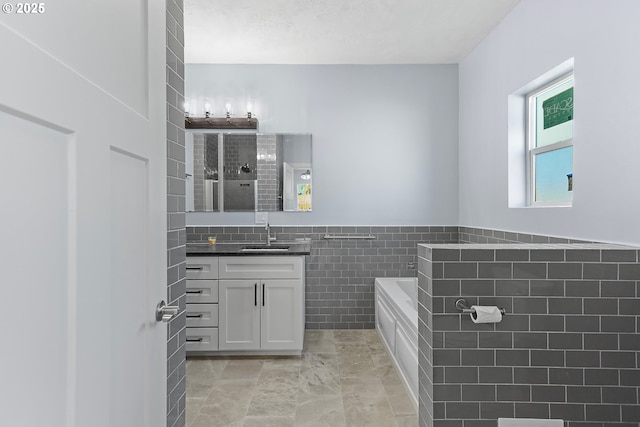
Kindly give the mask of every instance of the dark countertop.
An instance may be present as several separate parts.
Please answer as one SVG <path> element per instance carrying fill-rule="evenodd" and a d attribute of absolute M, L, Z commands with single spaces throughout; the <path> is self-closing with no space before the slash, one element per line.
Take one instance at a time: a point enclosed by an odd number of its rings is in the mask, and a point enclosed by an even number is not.
<path fill-rule="evenodd" d="M 276 256 L 299 255 L 309 255 L 311 250 L 311 243 L 289 242 L 278 242 L 272 243 L 272 246 L 278 247 L 283 245 L 290 246 L 287 251 L 277 252 L 242 252 L 241 249 L 246 246 L 265 245 L 263 242 L 241 242 L 237 243 L 217 243 L 213 245 L 206 243 L 186 243 L 186 255 L 192 255 L 231 256 Z"/>

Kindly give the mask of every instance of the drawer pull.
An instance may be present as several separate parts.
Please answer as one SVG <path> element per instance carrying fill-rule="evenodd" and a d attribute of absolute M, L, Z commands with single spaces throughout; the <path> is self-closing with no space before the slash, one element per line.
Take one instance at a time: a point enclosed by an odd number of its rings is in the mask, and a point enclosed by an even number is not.
<path fill-rule="evenodd" d="M 199 314 L 187 314 L 186 317 L 189 318 L 202 318 L 203 316 L 203 314 L 201 313 Z"/>
<path fill-rule="evenodd" d="M 187 266 L 186 269 L 189 270 L 203 270 L 204 268 L 204 266 L 195 267 L 193 266 Z"/>
<path fill-rule="evenodd" d="M 186 293 L 189 294 L 202 294 L 203 292 L 203 290 L 201 289 L 199 290 L 186 290 Z"/>
<path fill-rule="evenodd" d="M 202 342 L 203 340 L 203 338 L 186 338 L 186 341 L 189 342 Z"/>

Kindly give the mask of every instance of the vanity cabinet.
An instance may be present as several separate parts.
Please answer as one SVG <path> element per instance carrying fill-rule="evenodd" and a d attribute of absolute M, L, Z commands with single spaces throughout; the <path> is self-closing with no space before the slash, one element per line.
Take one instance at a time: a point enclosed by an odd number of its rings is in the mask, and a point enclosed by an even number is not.
<path fill-rule="evenodd" d="M 218 350 L 219 291 L 218 270 L 218 257 L 206 256 L 188 256 L 187 260 L 186 273 L 186 351 L 191 352 Z"/>
<path fill-rule="evenodd" d="M 219 351 L 246 350 L 268 352 L 301 352 L 303 343 L 304 323 L 304 257 L 300 256 L 232 256 L 219 258 Z"/>

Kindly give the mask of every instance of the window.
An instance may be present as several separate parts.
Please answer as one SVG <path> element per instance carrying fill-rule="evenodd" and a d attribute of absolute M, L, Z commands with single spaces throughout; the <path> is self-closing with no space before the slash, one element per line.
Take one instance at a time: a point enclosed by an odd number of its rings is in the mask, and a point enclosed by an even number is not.
<path fill-rule="evenodd" d="M 528 204 L 532 206 L 570 206 L 572 202 L 573 178 L 573 118 L 574 84 L 573 73 L 552 82 L 527 95 L 527 150 Z"/>

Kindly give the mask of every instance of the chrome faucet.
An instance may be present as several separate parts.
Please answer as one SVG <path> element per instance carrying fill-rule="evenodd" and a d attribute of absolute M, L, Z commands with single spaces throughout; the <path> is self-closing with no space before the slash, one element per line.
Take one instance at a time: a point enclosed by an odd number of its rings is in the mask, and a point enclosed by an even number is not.
<path fill-rule="evenodd" d="M 267 233 L 266 240 L 267 246 L 271 246 L 271 242 L 276 241 L 276 237 L 275 232 L 273 236 L 271 236 L 271 232 L 269 223 L 267 222 L 266 221 L 265 228 L 265 229 Z"/>

